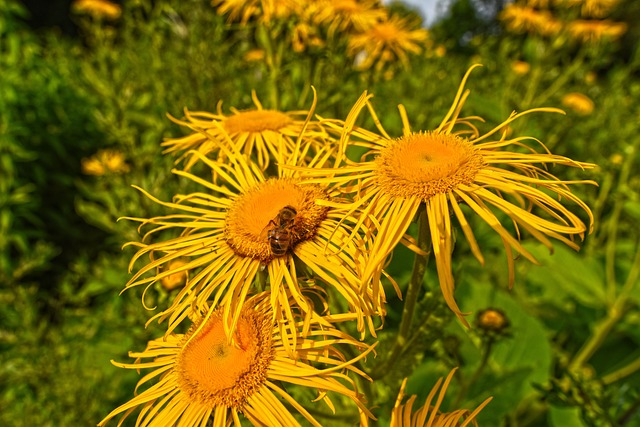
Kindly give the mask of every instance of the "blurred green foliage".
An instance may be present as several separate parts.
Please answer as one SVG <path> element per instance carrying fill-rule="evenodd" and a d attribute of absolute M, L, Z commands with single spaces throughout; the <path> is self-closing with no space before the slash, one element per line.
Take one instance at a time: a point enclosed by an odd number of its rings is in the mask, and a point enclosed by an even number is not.
<path fill-rule="evenodd" d="M 182 116 L 182 109 L 214 111 L 218 100 L 241 109 L 251 106 L 251 89 L 267 104 L 274 102 L 269 65 L 244 61 L 244 54 L 273 40 L 256 30 L 231 28 L 206 1 L 127 1 L 121 20 L 112 23 L 75 15 L 82 37 L 73 40 L 48 29 L 37 35 L 23 24 L 27 10 L 16 1 L 0 0 L 0 390 L 0 425 L 91 425 L 130 397 L 137 377 L 112 367 L 109 359 L 125 360 L 127 351 L 141 349 L 154 333 L 143 328 L 149 314 L 140 308 L 137 291 L 115 297 L 128 279 L 127 261 L 130 251 L 120 252 L 119 245 L 139 239 L 133 224 L 116 219 L 121 216 L 151 217 L 161 209 L 129 186 L 135 183 L 164 201 L 191 190 L 171 174 L 172 159 L 161 155 L 160 142 L 181 132 L 165 115 Z M 492 394 L 494 400 L 479 416 L 480 426 L 629 426 L 639 424 L 640 378 L 636 361 L 640 359 L 640 254 L 640 178 L 633 172 L 640 167 L 640 68 L 639 47 L 625 39 L 626 60 L 620 60 L 611 44 L 568 49 L 532 37 L 495 33 L 495 21 L 457 53 L 435 54 L 433 48 L 413 58 L 409 70 L 397 69 L 386 78 L 355 72 L 342 47 L 303 55 L 284 49 L 278 50 L 277 103 L 283 109 L 309 108 L 309 81 L 319 90 L 318 113 L 342 119 L 362 90 L 368 89 L 385 128 L 394 136 L 402 133 L 397 104 L 404 103 L 414 130 L 433 128 L 447 111 L 460 78 L 470 64 L 480 62 L 486 66 L 472 76 L 466 114 L 483 116 L 493 126 L 513 111 L 542 106 L 561 106 L 563 96 L 572 92 L 586 94 L 596 106 L 593 114 L 541 115 L 525 120 L 526 132 L 540 138 L 553 152 L 599 165 L 589 177 L 601 185 L 578 188 L 595 214 L 595 228 L 578 254 L 558 246 L 552 255 L 530 243 L 542 266 L 518 263 L 517 284 L 508 290 L 500 239 L 475 224 L 485 257 L 495 261 L 479 267 L 461 240 L 456 265 L 461 309 L 475 312 L 489 307 L 500 308 L 510 320 L 510 333 L 489 344 L 476 330 L 463 330 L 442 307 L 431 307 L 430 292 L 438 293 L 436 277 L 426 277 L 433 289 L 427 290 L 417 328 L 402 365 L 376 387 L 376 412 L 384 425 L 403 376 L 411 376 L 407 390 L 423 400 L 435 379 L 454 366 L 461 365 L 460 378 L 451 387 L 446 404 L 473 407 Z M 82 161 L 105 147 L 121 152 L 129 172 L 83 175 Z M 454 47 L 462 35 L 447 23 L 455 22 L 455 14 L 434 32 L 432 44 Z M 393 339 L 402 304 L 393 298 L 379 348 Z M 411 261 L 399 251 L 389 269 L 403 287 Z M 514 60 L 531 65 L 526 75 L 514 75 Z M 469 15 L 468 2 L 458 2 L 462 13 Z M 151 299 L 167 298 L 163 291 L 153 291 Z M 586 179 L 578 170 L 573 178 Z"/>

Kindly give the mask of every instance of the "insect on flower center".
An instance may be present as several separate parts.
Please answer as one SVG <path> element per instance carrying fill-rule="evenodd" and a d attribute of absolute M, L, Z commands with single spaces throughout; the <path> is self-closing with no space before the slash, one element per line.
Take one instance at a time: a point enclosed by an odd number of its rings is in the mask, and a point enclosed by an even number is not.
<path fill-rule="evenodd" d="M 231 344 L 225 334 L 221 311 L 215 312 L 196 336 L 189 341 L 192 331 L 187 334 L 184 342 L 188 342 L 179 355 L 177 361 L 176 369 L 179 387 L 190 397 L 205 405 L 216 406 L 240 407 L 267 379 L 267 369 L 273 357 L 271 346 L 271 334 L 267 315 L 246 308 L 240 318 Z M 194 325 L 193 332 L 198 329 Z"/>
<path fill-rule="evenodd" d="M 291 123 L 292 119 L 286 114 L 278 111 L 270 110 L 258 110 L 250 111 L 240 112 L 227 118 L 223 123 L 225 130 L 230 134 L 234 134 L 243 132 L 252 133 L 257 133 L 267 131 L 277 131 L 285 127 Z"/>
<path fill-rule="evenodd" d="M 376 159 L 378 180 L 383 191 L 392 196 L 406 198 L 417 196 L 423 200 L 427 200 L 437 194 L 446 193 L 461 184 L 468 184 L 472 183 L 476 175 L 483 165 L 483 158 L 470 142 L 455 135 L 431 132 L 422 132 L 404 136 L 390 143 L 380 154 Z"/>
<path fill-rule="evenodd" d="M 296 245 L 314 237 L 319 226 L 326 217 L 328 208 L 316 205 L 315 200 L 326 197 L 319 187 L 309 185 L 301 186 L 291 179 L 282 178 L 269 180 L 259 184 L 250 191 L 238 197 L 229 209 L 225 222 L 225 237 L 227 243 L 237 255 L 257 259 L 266 264 L 275 257 L 284 255 L 294 250 Z"/>

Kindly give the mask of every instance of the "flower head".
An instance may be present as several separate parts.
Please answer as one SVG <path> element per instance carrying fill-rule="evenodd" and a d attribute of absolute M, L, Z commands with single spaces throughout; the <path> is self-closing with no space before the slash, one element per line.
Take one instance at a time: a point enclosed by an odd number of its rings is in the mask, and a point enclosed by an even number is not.
<path fill-rule="evenodd" d="M 293 14 L 300 14 L 302 7 L 300 1 L 294 0 L 212 0 L 212 5 L 217 8 L 218 15 L 228 15 L 229 22 L 238 22 L 245 24 L 255 17 L 260 22 L 269 25 L 275 19 L 285 19 Z"/>
<path fill-rule="evenodd" d="M 137 359 L 134 363 L 112 363 L 122 368 L 139 370 L 149 368 L 154 370 L 143 377 L 136 388 L 136 396 L 107 415 L 98 425 L 103 426 L 111 419 L 122 413 L 124 419 L 140 406 L 137 424 L 152 426 L 181 426 L 204 425 L 212 418 L 214 426 L 225 426 L 234 421 L 238 424 L 242 415 L 255 425 L 299 425 L 291 412 L 297 412 L 312 425 L 320 426 L 314 417 L 285 390 L 286 385 L 296 385 L 318 393 L 317 400 L 323 401 L 332 409 L 331 395 L 342 395 L 351 400 L 365 418 L 371 416 L 350 375 L 367 376 L 352 365 L 373 350 L 337 329 L 335 323 L 351 319 L 347 316 L 338 317 L 314 314 L 311 319 L 290 325 L 297 335 L 295 340 L 281 336 L 272 312 L 268 292 L 251 297 L 243 304 L 236 327 L 231 335 L 232 341 L 225 330 L 223 309 L 218 309 L 208 316 L 201 316 L 186 334 L 173 334 L 150 341 L 145 351 L 129 354 Z M 339 346 L 353 346 L 359 350 L 360 356 L 349 360 L 341 351 Z M 141 392 L 137 390 L 157 378 L 155 383 Z M 306 334 L 302 332 L 303 326 L 310 329 Z"/>
<path fill-rule="evenodd" d="M 91 157 L 82 159 L 81 165 L 82 167 L 82 172 L 87 175 L 101 176 L 107 174 L 119 174 L 128 172 L 130 169 L 129 165 L 126 163 L 123 155 L 120 151 L 112 149 L 104 149 L 99 151 Z"/>
<path fill-rule="evenodd" d="M 403 382 L 391 415 L 391 427 L 412 427 L 416 426 L 443 427 L 447 426 L 456 427 L 464 427 L 470 424 L 477 425 L 475 418 L 478 414 L 493 398 L 488 398 L 482 403 L 472 412 L 465 409 L 461 409 L 446 413 L 439 411 L 447 389 L 453 376 L 457 369 L 453 369 L 449 374 L 443 384 L 441 377 L 428 395 L 423 406 L 414 411 L 413 406 L 418 396 L 413 395 L 404 403 L 402 402 L 404 398 L 404 392 L 407 380 L 406 377 Z M 437 397 L 436 394 L 441 385 L 443 385 Z"/>
<path fill-rule="evenodd" d="M 428 39 L 428 31 L 422 28 L 412 28 L 410 21 L 404 18 L 393 16 L 380 21 L 367 30 L 349 37 L 348 50 L 353 55 L 360 53 L 364 54 L 364 59 L 358 66 L 364 69 L 374 66 L 380 70 L 386 63 L 398 60 L 405 66 L 409 63 L 408 53 L 416 54 L 422 52 L 422 43 Z"/>
<path fill-rule="evenodd" d="M 593 101 L 587 96 L 581 93 L 573 92 L 574 93 L 569 93 L 563 96 L 562 101 L 562 105 L 566 107 L 571 109 L 577 113 L 583 115 L 587 115 L 591 114 L 594 110 L 595 106 Z"/>
<path fill-rule="evenodd" d="M 627 27 L 626 23 L 620 22 L 614 22 L 610 20 L 574 20 L 568 24 L 568 29 L 569 33 L 573 39 L 582 43 L 596 43 L 602 40 L 617 40 L 626 32 Z"/>
<path fill-rule="evenodd" d="M 99 19 L 104 18 L 112 20 L 118 19 L 121 15 L 122 11 L 120 5 L 107 0 L 75 0 L 72 6 L 72 10 L 77 13 L 85 13 Z"/>
<path fill-rule="evenodd" d="M 190 112 L 185 110 L 186 121 L 171 119 L 175 122 L 192 130 L 192 134 L 182 137 L 165 140 L 162 144 L 166 148 L 164 153 L 173 153 L 184 152 L 183 156 L 190 156 L 185 167 L 186 171 L 200 158 L 193 154 L 198 153 L 206 156 L 215 154 L 219 160 L 225 160 L 225 151 L 219 148 L 226 147 L 253 157 L 262 170 L 269 166 L 271 158 L 282 157 L 295 151 L 304 152 L 312 146 L 318 146 L 326 135 L 318 122 L 310 119 L 313 110 L 283 112 L 263 108 L 254 91 L 251 96 L 257 108 L 250 110 L 231 109 L 233 114 L 227 115 L 223 114 L 219 102 L 217 114 L 206 112 Z M 302 147 L 297 148 L 298 139 Z"/>
<path fill-rule="evenodd" d="M 310 2 L 308 11 L 312 23 L 319 26 L 323 26 L 328 25 L 328 33 L 330 37 L 335 33 L 358 33 L 367 31 L 387 16 L 386 10 L 378 6 L 377 0 L 316 0 Z"/>
<path fill-rule="evenodd" d="M 200 160 L 219 178 L 209 182 L 182 170 L 173 172 L 201 184 L 204 191 L 175 197 L 174 202 L 163 202 L 140 190 L 156 202 L 171 209 L 176 213 L 154 218 L 127 218 L 141 222 L 141 227 L 150 227 L 140 243 L 130 243 L 140 248 L 131 261 L 131 268 L 142 256 L 149 255 L 152 261 L 141 267 L 130 280 L 126 288 L 143 285 L 148 288 L 173 272 L 163 267 L 175 259 L 187 259 L 187 265 L 180 268 L 190 272 L 188 281 L 177 295 L 172 305 L 152 318 L 169 319 L 169 333 L 196 308 L 210 304 L 225 307 L 225 327 L 228 333 L 236 327 L 241 306 L 247 295 L 257 288 L 267 286 L 272 290 L 274 308 L 288 302 L 283 297 L 285 290 L 299 296 L 307 283 L 303 278 L 324 282 L 343 297 L 351 311 L 358 314 L 358 329 L 364 333 L 365 319 L 374 314 L 383 314 L 384 293 L 362 287 L 358 278 L 363 255 L 358 242 L 348 238 L 350 232 L 330 208 L 318 204 L 319 199 L 330 203 L 331 196 L 322 185 L 303 183 L 294 171 L 281 169 L 278 177 L 266 179 L 261 171 L 241 154 L 226 150 L 227 163 L 214 162 L 202 156 Z M 304 312 L 312 310 L 302 299 L 297 303 Z M 288 162 L 278 158 L 280 166 Z M 164 232 L 174 233 L 165 238 Z"/>
<path fill-rule="evenodd" d="M 425 215 L 441 288 L 447 304 L 464 321 L 454 298 L 454 281 L 452 272 L 453 222 L 458 222 L 474 256 L 483 264 L 484 260 L 467 215 L 475 215 L 499 235 L 507 254 L 510 286 L 514 280 L 513 250 L 533 262 L 537 262 L 531 253 L 519 243 L 523 230 L 548 247 L 552 247 L 550 237 L 577 249 L 573 236 L 582 238 L 588 229 L 580 218 L 565 206 L 566 202 L 576 204 L 593 221 L 590 209 L 569 190 L 569 185 L 588 181 L 562 181 L 545 169 L 555 164 L 589 169 L 592 165 L 544 152 L 540 153 L 524 142 L 535 138 L 520 136 L 507 138 L 507 126 L 524 115 L 537 111 L 561 112 L 550 108 L 535 109 L 511 114 L 504 122 L 482 135 L 473 123 L 477 118 L 459 117 L 460 111 L 469 93 L 463 89 L 473 66 L 464 77 L 450 110 L 435 130 L 415 132 L 411 130 L 404 108 L 400 110 L 404 127 L 402 136 L 394 139 L 383 129 L 369 101 L 370 96 L 365 92 L 354 106 L 345 121 L 326 123 L 329 128 L 342 133 L 341 141 L 343 154 L 350 145 L 361 145 L 369 150 L 359 163 L 344 157 L 343 164 L 328 170 L 313 169 L 306 172 L 310 182 L 331 183 L 354 195 L 353 201 L 342 205 L 342 216 L 359 218 L 354 225 L 367 237 L 369 258 L 361 280 L 379 277 L 386 259 L 398 243 L 413 244 L 404 236 L 419 210 Z M 379 134 L 356 126 L 355 121 L 365 106 L 370 110 L 378 127 Z"/>
<path fill-rule="evenodd" d="M 515 4 L 507 4 L 500 15 L 500 19 L 504 22 L 507 30 L 517 33 L 528 33 L 539 34 L 543 36 L 548 36 L 556 34 L 561 30 L 561 24 L 553 18 L 553 15 L 547 10 L 539 10 L 526 6 L 522 6 Z"/>

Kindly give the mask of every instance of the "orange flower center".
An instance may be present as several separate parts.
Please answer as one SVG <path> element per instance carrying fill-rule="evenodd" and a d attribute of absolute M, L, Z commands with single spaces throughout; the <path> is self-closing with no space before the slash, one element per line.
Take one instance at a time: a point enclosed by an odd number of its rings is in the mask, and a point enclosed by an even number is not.
<path fill-rule="evenodd" d="M 240 112 L 227 118 L 223 123 L 224 128 L 230 135 L 243 132 L 252 133 L 258 133 L 266 131 L 277 131 L 289 125 L 292 121 L 290 117 L 284 113 L 272 110 L 257 110 L 251 111 Z"/>
<path fill-rule="evenodd" d="M 316 205 L 315 200 L 326 197 L 323 191 L 317 186 L 299 185 L 293 180 L 282 178 L 267 180 L 236 199 L 228 211 L 225 223 L 225 239 L 237 255 L 259 259 L 265 264 L 281 253 L 277 249 L 274 254 L 274 241 L 277 237 L 277 247 L 284 253 L 294 249 L 297 244 L 314 237 L 319 226 L 326 217 L 328 208 Z M 289 221 L 280 221 L 280 216 L 286 206 L 295 209 L 294 217 Z"/>
<path fill-rule="evenodd" d="M 459 185 L 472 183 L 483 164 L 483 159 L 470 142 L 455 135 L 431 132 L 409 134 L 394 141 L 386 147 L 376 159 L 378 180 L 380 186 L 385 193 L 397 197 L 406 198 L 417 196 L 423 200 L 427 200 L 437 194 L 447 193 Z"/>
<path fill-rule="evenodd" d="M 176 369 L 180 389 L 190 397 L 207 406 L 241 407 L 249 396 L 253 395 L 264 383 L 267 377 L 267 369 L 274 356 L 271 344 L 271 333 L 270 316 L 251 309 L 244 309 L 233 335 L 233 343 L 225 335 L 221 310 L 214 312 L 203 328 L 199 331 L 197 336 L 188 341 L 197 325 L 185 336 L 184 341 L 189 343 L 181 350 L 177 360 Z"/>

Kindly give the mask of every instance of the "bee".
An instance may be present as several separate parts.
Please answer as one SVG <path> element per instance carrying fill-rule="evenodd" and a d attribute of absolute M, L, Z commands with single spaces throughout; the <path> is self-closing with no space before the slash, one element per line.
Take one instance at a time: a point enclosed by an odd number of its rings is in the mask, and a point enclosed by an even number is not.
<path fill-rule="evenodd" d="M 268 230 L 267 237 L 273 255 L 278 257 L 286 254 L 292 243 L 292 230 L 295 224 L 297 212 L 295 208 L 289 205 L 288 205 L 281 209 L 275 218 L 269 222 L 268 227 L 272 227 Z"/>

